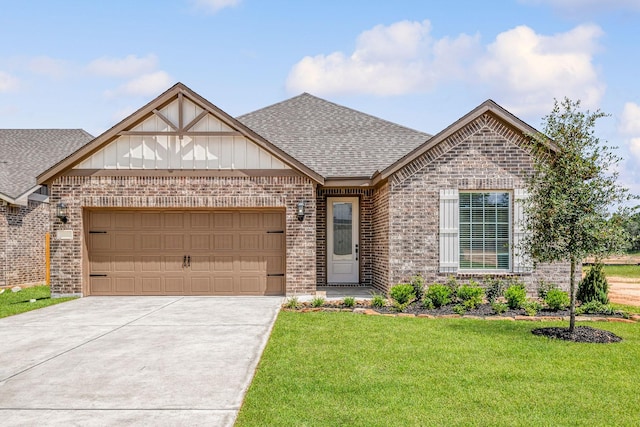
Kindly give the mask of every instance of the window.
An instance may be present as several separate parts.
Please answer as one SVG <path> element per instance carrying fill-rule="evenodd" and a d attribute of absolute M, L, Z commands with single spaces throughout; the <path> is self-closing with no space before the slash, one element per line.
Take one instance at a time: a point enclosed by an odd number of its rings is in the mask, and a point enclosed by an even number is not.
<path fill-rule="evenodd" d="M 464 270 L 507 270 L 511 269 L 510 260 L 511 223 L 510 218 L 510 192 L 459 192 L 459 269 Z"/>

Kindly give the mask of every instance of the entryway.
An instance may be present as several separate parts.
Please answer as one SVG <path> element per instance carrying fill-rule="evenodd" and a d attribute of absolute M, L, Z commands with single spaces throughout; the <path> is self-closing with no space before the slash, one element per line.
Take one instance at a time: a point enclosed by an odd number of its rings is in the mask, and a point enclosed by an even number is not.
<path fill-rule="evenodd" d="M 359 283 L 359 259 L 360 255 L 359 238 L 359 199 L 355 197 L 327 197 L 327 283 L 332 284 L 352 284 Z"/>

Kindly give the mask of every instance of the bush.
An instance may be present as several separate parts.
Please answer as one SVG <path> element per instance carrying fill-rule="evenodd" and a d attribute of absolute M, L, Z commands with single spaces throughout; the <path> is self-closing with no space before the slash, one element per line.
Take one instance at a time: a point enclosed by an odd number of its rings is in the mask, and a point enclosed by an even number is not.
<path fill-rule="evenodd" d="M 417 301 L 422 300 L 424 293 L 425 281 L 421 274 L 419 274 L 412 277 L 410 283 L 413 286 L 415 298 Z"/>
<path fill-rule="evenodd" d="M 570 303 L 570 299 L 567 293 L 559 289 L 549 289 L 545 294 L 544 300 L 548 307 L 552 310 L 558 311 L 559 310 L 564 310 L 568 307 Z"/>
<path fill-rule="evenodd" d="M 343 305 L 348 308 L 351 308 L 355 306 L 355 298 L 350 296 L 346 296 L 343 300 Z"/>
<path fill-rule="evenodd" d="M 486 287 L 486 291 L 485 291 L 488 302 L 492 304 L 500 297 L 504 295 L 504 291 L 506 286 L 503 280 L 494 278 L 486 277 L 484 281 Z"/>
<path fill-rule="evenodd" d="M 415 295 L 413 286 L 410 284 L 397 284 L 392 287 L 390 291 L 390 296 L 393 301 L 394 307 L 400 311 L 403 311 L 409 304 L 415 300 Z"/>
<path fill-rule="evenodd" d="M 581 280 L 578 286 L 577 298 L 580 302 L 585 303 L 592 301 L 598 301 L 603 304 L 609 304 L 608 293 L 608 283 L 603 270 L 603 264 L 597 263 L 590 268 L 583 280 Z"/>
<path fill-rule="evenodd" d="M 285 302 L 284 307 L 290 309 L 297 309 L 299 306 L 299 301 L 297 297 L 293 296 L 292 296 Z"/>
<path fill-rule="evenodd" d="M 450 297 L 452 301 L 455 301 L 457 297 L 457 292 L 460 285 L 456 279 L 453 275 L 450 275 L 447 279 L 446 283 L 445 284 L 450 290 Z"/>
<path fill-rule="evenodd" d="M 596 300 L 592 300 L 579 306 L 576 310 L 576 314 L 596 314 L 611 315 L 616 313 L 612 306 L 608 304 L 604 304 Z"/>
<path fill-rule="evenodd" d="M 527 299 L 526 291 L 525 287 L 521 284 L 514 284 L 507 289 L 504 294 L 507 304 L 510 309 L 519 309 L 523 307 Z"/>
<path fill-rule="evenodd" d="M 559 288 L 557 284 L 540 279 L 538 282 L 537 294 L 540 299 L 546 300 L 547 293 L 552 290 L 558 290 Z"/>
<path fill-rule="evenodd" d="M 508 307 L 506 303 L 493 302 L 492 304 L 491 302 L 491 306 L 494 312 L 499 315 L 504 313 L 507 311 Z"/>
<path fill-rule="evenodd" d="M 464 285 L 459 288 L 457 292 L 457 296 L 460 301 L 466 309 L 473 309 L 477 307 L 482 304 L 483 299 L 484 295 L 484 290 L 474 281 L 472 279 L 468 285 Z"/>
<path fill-rule="evenodd" d="M 466 311 L 466 309 L 464 305 L 460 304 L 456 304 L 453 308 L 453 312 L 456 314 L 460 315 L 464 315 Z"/>
<path fill-rule="evenodd" d="M 448 304 L 452 302 L 451 297 L 451 290 L 448 286 L 436 283 L 428 287 L 424 300 L 425 307 L 429 303 L 437 308 Z"/>
<path fill-rule="evenodd" d="M 379 308 L 381 308 L 385 306 L 387 301 L 386 300 L 385 296 L 380 294 L 375 294 L 372 296 L 371 303 L 372 307 Z"/>
<path fill-rule="evenodd" d="M 317 296 L 311 300 L 311 306 L 315 308 L 320 307 L 321 307 L 324 305 L 325 299 L 321 297 Z"/>
<path fill-rule="evenodd" d="M 543 308 L 541 304 L 537 301 L 527 301 L 523 304 L 523 308 L 527 316 L 535 316 L 539 310 L 540 311 Z"/>

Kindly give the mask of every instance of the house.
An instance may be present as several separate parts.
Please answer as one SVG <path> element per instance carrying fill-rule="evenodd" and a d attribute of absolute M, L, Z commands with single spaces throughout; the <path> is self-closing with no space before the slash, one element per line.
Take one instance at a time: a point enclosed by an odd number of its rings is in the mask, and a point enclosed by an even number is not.
<path fill-rule="evenodd" d="M 276 295 L 313 294 L 318 286 L 339 284 L 372 287 L 382 292 L 420 272 L 428 282 L 443 281 L 451 274 L 463 280 L 491 275 L 519 276 L 532 291 L 540 278 L 568 286 L 568 264 L 537 265 L 534 270 L 515 248 L 520 238 L 525 177 L 533 170 L 527 133 L 535 130 L 493 102 L 488 100 L 434 136 L 304 94 L 234 119 L 180 82 L 143 107 L 39 176 L 38 183 L 49 187 L 51 204 L 67 206 L 52 223 L 51 258 L 51 287 L 54 295 Z"/>
<path fill-rule="evenodd" d="M 45 282 L 45 234 L 49 231 L 51 223 L 47 188 L 36 183 L 36 177 L 44 171 L 91 140 L 93 136 L 80 129 L 0 129 L 0 287 L 39 283 Z"/>

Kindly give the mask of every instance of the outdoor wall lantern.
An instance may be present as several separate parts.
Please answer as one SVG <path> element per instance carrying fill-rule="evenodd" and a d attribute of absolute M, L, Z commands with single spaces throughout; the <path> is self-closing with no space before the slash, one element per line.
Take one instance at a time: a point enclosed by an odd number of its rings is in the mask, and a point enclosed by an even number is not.
<path fill-rule="evenodd" d="M 305 212 L 306 202 L 303 200 L 297 203 L 297 218 L 299 221 L 303 221 L 305 216 Z"/>
<path fill-rule="evenodd" d="M 67 205 L 63 203 L 58 203 L 56 207 L 56 217 L 64 224 L 68 223 L 67 210 Z"/>

